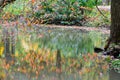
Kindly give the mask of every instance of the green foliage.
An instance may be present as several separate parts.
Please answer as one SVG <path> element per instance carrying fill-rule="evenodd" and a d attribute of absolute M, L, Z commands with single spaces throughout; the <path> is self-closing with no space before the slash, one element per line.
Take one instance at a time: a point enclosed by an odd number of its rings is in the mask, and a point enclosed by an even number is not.
<path fill-rule="evenodd" d="M 93 9 L 91 13 L 86 12 L 85 14 L 88 15 L 87 17 L 89 18 L 87 19 L 86 23 L 83 25 L 90 26 L 90 27 L 92 26 L 92 27 L 107 26 L 107 27 L 110 26 L 111 20 L 110 17 L 112 17 L 110 16 L 110 12 L 108 11 L 101 10 L 104 15 L 104 16 L 97 9 Z M 104 17 L 105 16 L 105 17 Z"/>
<path fill-rule="evenodd" d="M 17 0 L 13 3 L 9 4 L 4 7 L 3 12 L 4 13 L 10 13 L 14 15 L 19 15 L 25 13 L 25 12 L 30 10 L 30 6 L 28 6 L 28 1 L 30 0 Z"/>
<path fill-rule="evenodd" d="M 113 60 L 111 63 L 111 67 L 115 70 L 120 73 L 120 60 L 119 59 L 117 60 Z"/>
<path fill-rule="evenodd" d="M 82 25 L 82 22 L 80 22 L 84 20 L 84 14 L 83 14 L 85 10 L 80 8 L 82 7 L 89 8 L 93 8 L 95 5 L 95 1 L 93 0 L 63 0 L 65 1 L 61 0 L 50 0 L 44 1 L 44 0 L 40 2 L 36 4 L 36 5 L 38 4 L 40 8 L 35 10 L 35 14 L 34 15 L 35 17 L 43 20 L 43 23 L 51 23 L 69 25 L 74 25 L 72 24 L 78 25 Z M 87 12 L 87 9 L 86 10 Z"/>
<path fill-rule="evenodd" d="M 90 7 L 92 7 L 96 5 L 95 0 L 77 0 L 80 2 L 81 6 Z"/>
<path fill-rule="evenodd" d="M 28 16 L 28 12 L 30 15 L 33 14 L 34 18 L 39 20 L 40 23 L 52 23 L 56 24 L 71 25 L 84 25 L 85 20 L 85 16 L 90 14 L 90 17 L 94 17 L 95 12 L 90 13 L 92 12 L 89 10 L 92 10 L 96 4 L 94 0 L 63 0 L 65 1 L 61 0 L 41 0 L 43 1 L 36 0 L 35 3 L 31 3 L 31 1 L 27 0 L 17 0 L 13 3 L 9 4 L 5 6 L 3 10 L 3 14 L 7 14 L 4 16 L 8 15 L 9 12 L 10 14 L 11 15 L 25 15 L 29 17 L 31 16 Z M 90 21 L 85 24 L 85 25 L 89 26 L 93 25 L 91 26 L 97 26 L 101 24 L 105 24 L 107 23 L 108 25 L 109 21 L 109 20 L 101 18 L 98 18 L 101 20 L 95 20 L 99 22 L 94 22 Z M 98 5 L 101 1 L 102 0 L 98 0 Z M 10 17 L 12 18 L 14 16 Z M 87 12 L 88 14 L 85 13 Z M 82 7 L 84 8 L 81 8 Z"/>

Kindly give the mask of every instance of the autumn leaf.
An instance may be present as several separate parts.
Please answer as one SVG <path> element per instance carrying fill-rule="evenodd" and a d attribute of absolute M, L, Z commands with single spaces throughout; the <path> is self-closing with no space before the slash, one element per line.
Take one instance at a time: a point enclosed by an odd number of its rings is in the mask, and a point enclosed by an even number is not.
<path fill-rule="evenodd" d="M 32 0 L 32 4 L 36 3 L 35 2 L 35 0 Z"/>
<path fill-rule="evenodd" d="M 0 56 L 2 56 L 4 49 L 4 43 L 2 41 L 0 44 Z"/>

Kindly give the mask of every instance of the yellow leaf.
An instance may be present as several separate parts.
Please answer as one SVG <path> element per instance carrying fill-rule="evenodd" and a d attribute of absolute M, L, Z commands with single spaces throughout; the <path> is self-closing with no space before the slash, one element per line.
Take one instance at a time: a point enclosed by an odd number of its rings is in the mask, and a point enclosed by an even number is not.
<path fill-rule="evenodd" d="M 34 51 L 36 51 L 38 48 L 38 43 L 34 43 L 33 46 L 32 46 Z"/>
<path fill-rule="evenodd" d="M 5 80 L 3 79 L 7 76 L 5 76 L 5 73 L 2 69 L 2 71 L 0 70 L 1 71 L 0 74 L 0 79 L 3 80 L 1 79 Z"/>
<path fill-rule="evenodd" d="M 22 45 L 25 50 L 25 51 L 29 51 L 29 45 L 27 44 L 28 43 L 23 40 L 22 41 Z"/>
<path fill-rule="evenodd" d="M 28 21 L 27 24 L 27 26 L 31 27 L 32 23 L 31 25 L 31 21 Z"/>
<path fill-rule="evenodd" d="M 18 57 L 19 56 L 18 51 L 15 53 L 15 57 Z"/>
<path fill-rule="evenodd" d="M 4 43 L 2 41 L 0 44 L 0 56 L 2 56 L 4 49 Z"/>

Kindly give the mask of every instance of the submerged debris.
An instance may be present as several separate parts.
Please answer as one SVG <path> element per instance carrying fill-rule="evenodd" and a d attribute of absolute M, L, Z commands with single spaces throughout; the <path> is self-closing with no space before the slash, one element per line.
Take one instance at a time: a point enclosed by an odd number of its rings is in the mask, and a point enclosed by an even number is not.
<path fill-rule="evenodd" d="M 104 56 L 105 55 L 114 56 L 112 57 L 116 58 L 120 59 L 120 47 L 113 47 L 106 51 L 104 49 L 98 48 L 95 47 L 94 50 L 96 53 L 102 52 Z"/>

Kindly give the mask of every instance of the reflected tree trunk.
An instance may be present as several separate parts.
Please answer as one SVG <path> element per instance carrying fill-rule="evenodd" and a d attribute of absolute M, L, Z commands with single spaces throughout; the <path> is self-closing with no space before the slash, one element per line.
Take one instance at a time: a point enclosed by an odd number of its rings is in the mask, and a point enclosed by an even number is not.
<path fill-rule="evenodd" d="M 56 67 L 59 69 L 61 69 L 61 55 L 60 50 L 57 50 L 56 63 Z"/>
<path fill-rule="evenodd" d="M 4 43 L 5 51 L 4 49 L 5 56 L 9 56 L 10 52 L 10 37 L 9 32 L 5 27 L 3 33 L 4 39 Z"/>
<path fill-rule="evenodd" d="M 11 28 L 11 37 L 10 35 L 11 39 L 11 54 L 15 54 L 15 47 L 16 37 L 15 33 L 16 35 L 15 31 L 16 32 L 14 28 Z"/>
<path fill-rule="evenodd" d="M 13 60 L 15 59 L 11 56 L 14 54 L 15 54 L 15 48 L 16 36 L 16 32 L 14 27 L 12 28 L 7 28 L 9 27 L 3 29 L 3 33 L 4 47 L 5 48 L 4 51 L 5 57 L 7 61 L 8 62 Z"/>

